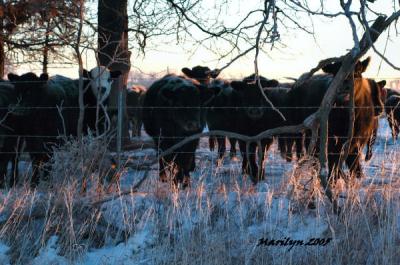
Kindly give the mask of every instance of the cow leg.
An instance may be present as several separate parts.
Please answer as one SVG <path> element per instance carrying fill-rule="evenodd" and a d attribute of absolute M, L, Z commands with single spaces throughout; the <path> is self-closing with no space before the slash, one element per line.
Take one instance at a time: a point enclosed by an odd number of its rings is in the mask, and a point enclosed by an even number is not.
<path fill-rule="evenodd" d="M 340 146 L 336 145 L 331 146 L 329 141 L 328 143 L 328 150 L 327 148 L 328 153 L 327 157 L 328 159 L 328 171 L 329 169 L 328 176 L 328 182 L 333 181 L 331 182 L 335 183 L 337 179 L 342 177 L 343 173 L 341 167 L 341 165 L 339 165 L 341 152 Z"/>
<path fill-rule="evenodd" d="M 249 174 L 249 169 L 247 153 L 246 146 L 246 142 L 239 140 L 239 146 L 242 157 L 242 174 Z"/>
<path fill-rule="evenodd" d="M 394 133 L 394 137 L 392 137 L 396 140 L 397 140 L 399 132 L 400 127 L 399 129 L 399 125 L 400 126 L 397 119 L 394 119 L 393 122 Z"/>
<path fill-rule="evenodd" d="M 258 177 L 259 175 L 258 170 L 258 166 L 256 162 L 256 157 L 257 145 L 253 143 L 251 143 L 249 147 L 249 151 L 248 155 L 249 157 L 249 162 L 248 160 L 249 166 L 250 171 L 249 173 L 252 181 L 255 185 L 257 183 L 259 178 Z M 262 152 L 262 150 L 258 150 L 261 152 Z"/>
<path fill-rule="evenodd" d="M 137 135 L 137 123 L 135 118 L 131 118 L 130 120 L 131 126 L 131 131 L 132 137 L 136 137 Z"/>
<path fill-rule="evenodd" d="M 18 139 L 16 141 L 14 150 L 12 150 L 16 152 L 13 154 L 12 155 L 12 173 L 10 178 L 9 185 L 11 187 L 15 186 L 18 182 L 19 172 L 18 168 L 19 158 L 20 153 L 22 150 L 23 141 L 19 136 Z"/>
<path fill-rule="evenodd" d="M 16 154 L 15 150 L 17 143 L 17 138 L 12 136 L 10 137 L 5 136 L 4 140 L 3 138 L 4 143 L 3 147 L 0 151 L 0 188 L 4 188 L 6 183 L 7 176 L 8 170 L 8 163 L 12 161 L 13 167 L 12 165 L 13 171 L 11 172 L 14 172 L 14 155 Z"/>
<path fill-rule="evenodd" d="M 222 137 L 217 137 L 218 147 L 218 159 L 219 159 L 221 163 L 222 161 L 222 160 L 224 156 L 224 154 L 226 150 L 226 141 L 224 136 L 220 136 Z"/>
<path fill-rule="evenodd" d="M 137 123 L 138 129 L 138 136 L 141 137 L 141 130 L 143 125 L 142 110 L 140 109 L 138 109 L 137 121 L 138 125 Z M 143 104 L 143 103 L 144 102 L 140 103 Z M 142 98 L 144 98 L 143 96 Z"/>
<path fill-rule="evenodd" d="M 11 174 L 9 181 L 9 187 L 12 187 L 16 185 L 18 181 L 19 172 L 18 169 L 18 165 L 19 159 L 18 161 L 19 156 L 18 153 L 15 153 L 11 158 L 12 165 L 12 169 Z"/>
<path fill-rule="evenodd" d="M 12 173 L 10 179 L 9 186 L 11 187 L 15 186 L 18 182 L 19 172 L 18 168 L 19 156 L 17 153 L 13 158 L 12 161 Z"/>
<path fill-rule="evenodd" d="M 392 138 L 395 140 L 397 140 L 397 138 L 399 131 L 399 125 L 396 119 L 394 111 L 391 111 L 388 115 L 388 122 L 391 129 L 392 134 Z"/>
<path fill-rule="evenodd" d="M 31 177 L 31 181 L 30 184 L 31 188 L 37 188 L 35 187 L 39 184 L 40 176 L 40 164 L 38 160 L 33 158 L 32 159 L 32 167 L 33 173 Z"/>
<path fill-rule="evenodd" d="M 5 187 L 5 182 L 7 175 L 8 158 L 4 155 L 1 155 L 0 160 L 0 189 L 6 188 Z"/>
<path fill-rule="evenodd" d="M 236 145 L 237 139 L 235 138 L 229 138 L 230 146 L 230 157 L 231 159 L 235 157 L 236 157 Z"/>
<path fill-rule="evenodd" d="M 291 159 L 288 159 L 288 148 L 289 144 L 288 143 L 289 139 L 285 137 L 287 136 L 285 135 L 282 135 L 278 136 L 278 148 L 280 152 L 282 158 L 285 159 L 286 159 L 287 162 L 291 162 Z"/>
<path fill-rule="evenodd" d="M 189 161 L 176 161 L 177 170 L 177 174 L 175 176 L 173 180 L 175 187 L 179 188 L 184 189 L 190 185 L 190 171 L 187 167 L 187 165 L 182 165 L 182 162 L 184 163 L 186 162 L 190 163 L 190 167 L 192 166 L 192 162 Z"/>
<path fill-rule="evenodd" d="M 214 136 L 210 136 L 209 139 L 209 147 L 210 151 L 214 151 L 215 147 L 216 137 Z"/>
<path fill-rule="evenodd" d="M 308 132 L 304 133 L 306 134 L 301 136 L 301 141 L 304 142 L 304 146 L 306 149 L 307 151 L 308 149 L 308 148 L 311 142 L 311 138 L 312 138 L 311 132 L 306 131 Z"/>
<path fill-rule="evenodd" d="M 360 154 L 359 152 L 355 152 L 350 154 L 349 154 L 346 160 L 346 163 L 350 171 L 351 177 L 361 178 L 363 177 L 362 166 L 361 168 L 360 158 Z"/>
<path fill-rule="evenodd" d="M 302 158 L 304 154 L 303 152 L 304 140 L 303 134 L 297 134 L 293 137 L 295 137 L 296 150 L 296 154 L 297 158 L 298 159 Z M 309 146 L 309 143 L 308 144 Z"/>
<path fill-rule="evenodd" d="M 269 149 L 273 142 L 273 140 L 271 139 L 266 139 L 268 140 L 263 140 L 261 143 L 261 150 L 258 150 L 259 156 L 259 164 L 260 168 L 258 168 L 258 171 L 257 176 L 258 180 L 264 180 L 265 178 L 265 163 L 267 158 L 266 156 Z"/>
<path fill-rule="evenodd" d="M 195 170 L 195 151 L 198 144 L 198 141 L 192 141 L 183 146 L 182 149 L 176 151 L 179 153 L 176 156 L 175 161 L 178 171 L 174 179 L 174 184 L 179 186 L 179 184 L 181 184 L 183 189 L 187 188 L 186 187 L 190 186 L 190 172 Z"/>
<path fill-rule="evenodd" d="M 295 144 L 296 139 L 295 138 L 291 138 L 294 136 L 287 135 L 286 143 L 286 147 L 287 151 L 286 160 L 287 162 L 291 162 L 293 159 L 293 147 Z M 296 137 L 295 135 L 294 137 Z"/>
<path fill-rule="evenodd" d="M 160 157 L 159 160 L 159 173 L 160 181 L 163 182 L 167 182 L 168 180 L 168 176 L 167 172 L 169 165 L 169 163 L 162 157 Z"/>
<path fill-rule="evenodd" d="M 367 145 L 367 150 L 365 158 L 365 161 L 369 161 L 372 157 L 373 153 L 373 146 L 376 140 L 377 134 L 377 128 L 375 128 L 373 133 L 369 139 Z"/>

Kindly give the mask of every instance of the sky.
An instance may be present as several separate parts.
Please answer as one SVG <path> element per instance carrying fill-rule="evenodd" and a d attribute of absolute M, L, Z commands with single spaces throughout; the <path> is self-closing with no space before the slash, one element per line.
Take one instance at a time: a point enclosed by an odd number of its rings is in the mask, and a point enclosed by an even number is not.
<path fill-rule="evenodd" d="M 354 46 L 351 28 L 346 17 L 340 17 L 332 19 L 320 17 L 313 17 L 315 36 L 310 35 L 298 30 L 287 31 L 283 28 L 280 29 L 283 43 L 287 46 L 279 49 L 272 49 L 260 55 L 258 62 L 260 74 L 270 78 L 298 77 L 317 65 L 320 60 L 332 57 L 337 57 L 345 54 Z M 183 66 L 207 65 L 211 68 L 219 68 L 224 66 L 228 61 L 217 62 L 215 58 L 206 50 L 198 50 L 192 55 L 185 54 L 182 50 L 182 45 L 173 45 L 159 47 L 159 51 L 147 51 L 145 57 L 132 58 L 133 66 L 146 71 L 150 70 L 155 72 L 159 72 L 167 69 L 172 72 L 179 72 Z M 389 39 L 388 31 L 384 32 L 376 43 L 376 48 L 388 58 L 395 66 L 400 67 L 400 34 L 397 38 L 392 26 Z M 364 75 L 368 77 L 381 78 L 400 78 L 400 72 L 392 68 L 370 49 L 367 55 L 373 57 L 370 66 Z M 251 74 L 254 70 L 254 52 L 234 63 L 222 73 L 222 77 L 229 78 L 239 78 Z M 391 0 L 381 0 L 370 7 L 390 15 L 393 9 Z M 254 8 L 246 0 L 246 5 L 238 4 L 232 7 L 230 13 L 245 14 L 247 10 Z M 338 1 L 326 1 L 326 10 L 338 11 Z M 357 27 L 359 39 L 364 32 L 362 27 Z M 310 3 L 319 4 L 320 1 L 309 1 Z M 299 19 L 308 19 L 306 16 Z M 354 10 L 358 10 L 355 5 Z"/>
<path fill-rule="evenodd" d="M 282 79 L 286 77 L 298 77 L 317 65 L 320 60 L 343 55 L 353 46 L 352 33 L 347 19 L 343 16 L 332 19 L 321 17 L 313 17 L 315 35 L 310 35 L 298 30 L 288 30 L 280 27 L 281 40 L 286 47 L 268 49 L 266 53 L 260 54 L 258 62 L 259 68 L 259 73 L 269 78 Z M 229 60 L 218 61 L 214 55 L 205 49 L 198 49 L 189 54 L 186 50 L 191 50 L 193 44 L 189 42 L 177 44 L 175 40 L 168 44 L 162 44 L 162 40 L 154 39 L 149 41 L 149 47 L 144 55 L 133 52 L 131 59 L 132 70 L 139 70 L 144 73 L 156 73 L 161 72 L 180 73 L 180 69 L 184 67 L 192 67 L 198 65 L 206 65 L 213 69 L 223 67 Z M 400 67 L 400 34 L 397 38 L 392 26 L 389 37 L 387 31 L 382 34 L 376 43 L 377 49 L 386 55 L 395 66 Z M 394 69 L 387 64 L 376 54 L 371 49 L 367 54 L 373 58 L 365 76 L 379 79 L 400 78 L 400 72 Z M 229 79 L 238 79 L 254 72 L 254 51 L 238 60 L 222 72 L 221 77 Z M 248 10 L 259 4 L 259 1 L 250 2 L 232 1 L 232 5 L 222 15 L 221 19 L 229 23 L 233 23 Z M 61 74 L 72 77 L 77 77 L 77 67 L 61 69 L 50 69 L 50 74 Z M 380 0 L 378 6 L 372 6 L 380 11 L 387 13 L 392 10 L 391 0 Z M 90 68 L 95 66 L 94 54 L 84 54 L 85 67 Z M 326 1 L 328 10 L 337 10 L 337 1 Z M 209 0 L 209 8 L 212 8 L 214 1 Z M 358 27 L 360 38 L 363 32 L 362 28 Z M 320 1 L 308 1 L 317 5 Z M 308 19 L 306 16 L 299 19 Z"/>

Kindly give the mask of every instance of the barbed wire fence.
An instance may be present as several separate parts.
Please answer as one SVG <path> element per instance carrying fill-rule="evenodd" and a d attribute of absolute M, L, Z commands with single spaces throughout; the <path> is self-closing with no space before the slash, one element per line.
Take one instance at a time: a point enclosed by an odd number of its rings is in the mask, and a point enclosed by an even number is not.
<path fill-rule="evenodd" d="M 119 165 L 123 164 L 121 161 L 121 155 L 123 152 L 124 148 L 121 144 L 127 140 L 132 141 L 138 140 L 138 138 L 133 138 L 129 135 L 125 136 L 122 135 L 122 126 L 124 111 L 122 108 L 122 104 L 118 104 L 118 110 L 117 108 L 118 117 L 118 121 L 116 130 L 117 134 L 117 148 L 116 146 L 117 154 L 117 160 Z M 141 75 L 137 76 L 132 75 L 128 82 L 128 88 L 134 84 L 138 84 L 143 85 L 147 87 L 158 78 L 164 74 L 172 71 L 168 69 L 162 72 L 147 74 L 150 76 L 145 76 Z M 44 139 L 48 138 L 51 139 L 55 137 L 59 137 L 59 135 L 37 135 L 15 134 L 0 134 L 0 138 L 8 137 L 9 138 L 39 138 Z M 400 89 L 400 78 L 379 78 L 379 80 L 384 79 L 387 81 L 386 87 L 391 88 Z M 128 111 L 133 109 L 136 110 L 141 110 L 145 107 L 141 106 L 133 106 L 128 103 L 126 107 Z M 29 107 L 30 110 L 37 109 L 53 109 L 58 107 L 39 106 L 35 107 Z M 282 109 L 298 109 L 298 107 L 294 106 L 276 106 Z M 235 109 L 244 108 L 246 107 L 212 107 L 215 109 L 233 108 Z M 122 90 L 126 88 L 122 84 L 118 86 L 120 90 L 120 96 L 122 94 Z M 282 139 L 289 138 L 293 138 L 296 136 L 287 136 L 283 135 L 279 137 Z M 9 154 L 14 152 L 8 152 L 0 149 L 0 154 Z M 73 109 L 75 108 L 79 110 L 79 107 L 71 107 L 65 106 L 64 109 Z M 0 107 L 0 111 L 8 110 L 10 108 L 8 107 Z M 202 154 L 207 153 L 203 150 L 197 150 L 198 154 Z M 307 107 L 301 107 L 304 108 L 316 108 L 320 106 L 309 106 Z M 182 137 L 177 137 L 171 136 L 163 138 L 175 138 L 182 139 Z M 229 81 L 234 80 L 241 80 L 239 79 L 224 79 Z M 175 107 L 184 110 L 186 107 Z M 123 100 L 122 95 L 119 101 Z M 262 108 L 272 108 L 266 106 Z M 209 108 L 204 107 L 204 111 Z M 174 108 L 173 106 L 168 108 Z M 33 154 L 34 152 L 30 152 Z"/>

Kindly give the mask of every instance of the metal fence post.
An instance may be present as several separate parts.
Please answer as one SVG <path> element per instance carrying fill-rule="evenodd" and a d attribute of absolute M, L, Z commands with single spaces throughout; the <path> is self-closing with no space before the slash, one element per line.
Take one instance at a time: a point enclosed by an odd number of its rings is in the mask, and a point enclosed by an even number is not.
<path fill-rule="evenodd" d="M 123 88 L 124 90 L 123 82 L 121 82 L 121 76 L 117 79 L 118 85 L 118 108 L 117 127 L 117 157 L 118 169 L 120 168 L 121 164 L 122 140 L 123 118 L 124 113 L 123 112 Z"/>

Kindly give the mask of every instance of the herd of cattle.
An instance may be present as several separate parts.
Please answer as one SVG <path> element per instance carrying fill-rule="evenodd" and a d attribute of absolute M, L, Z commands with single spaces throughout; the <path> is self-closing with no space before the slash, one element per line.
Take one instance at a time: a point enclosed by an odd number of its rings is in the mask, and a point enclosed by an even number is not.
<path fill-rule="evenodd" d="M 217 78 L 221 71 L 199 66 L 181 69 L 184 75 L 169 74 L 156 81 L 147 89 L 140 86 L 135 86 L 127 90 L 128 115 L 132 117 L 132 133 L 140 136 L 142 123 L 147 134 L 153 138 L 155 145 L 161 153 L 191 135 L 202 132 L 207 125 L 210 131 L 221 130 L 253 137 L 266 130 L 282 126 L 300 124 L 310 115 L 318 110 L 325 93 L 341 66 L 340 61 L 323 67 L 324 74 L 314 75 L 300 85 L 293 83 L 282 83 L 253 75 L 245 78 L 241 81 L 228 81 Z M 24 142 L 24 149 L 30 156 L 34 170 L 31 180 L 33 187 L 39 183 L 41 171 L 46 172 L 44 166 L 51 155 L 51 144 L 60 143 L 59 135 L 76 136 L 79 113 L 79 80 L 70 79 L 59 75 L 49 78 L 47 74 L 43 74 L 39 77 L 31 72 L 20 76 L 13 74 L 8 74 L 8 81 L 0 81 L 0 188 L 5 186 L 8 162 L 12 163 L 13 167 L 9 185 L 16 185 L 18 174 L 16 164 L 20 148 Z M 400 110 L 396 107 L 400 102 L 400 91 L 384 88 L 386 82 L 363 78 L 362 74 L 369 64 L 369 59 L 357 62 L 352 74 L 341 85 L 328 121 L 328 163 L 330 173 L 337 177 L 342 175 L 340 162 L 350 125 L 349 117 L 350 89 L 354 83 L 354 92 L 355 116 L 353 133 L 348 155 L 345 162 L 352 176 L 362 177 L 361 159 L 363 148 L 368 147 L 365 159 L 370 159 L 372 155 L 372 148 L 377 131 L 379 116 L 386 111 L 393 136 L 397 137 L 399 132 Z M 301 158 L 309 145 L 311 136 L 309 131 L 303 133 L 279 135 L 273 138 L 262 139 L 260 151 L 256 142 L 248 145 L 242 140 L 229 137 L 231 158 L 236 156 L 236 143 L 238 143 L 242 158 L 242 170 L 255 183 L 264 178 L 264 166 L 258 167 L 257 158 L 263 158 L 276 137 L 282 155 L 288 162 L 294 158 L 294 149 L 297 158 Z M 107 115 L 102 114 L 106 109 L 111 88 L 112 79 L 118 76 L 120 72 L 111 72 L 103 67 L 97 67 L 88 72 L 84 70 L 84 94 L 82 99 L 85 106 L 85 113 L 83 119 L 83 132 L 92 131 L 104 131 Z M 199 143 L 198 139 L 187 143 L 172 153 L 159 158 L 159 175 L 162 182 L 172 180 L 175 185 L 185 187 L 190 184 L 190 174 L 195 168 L 195 158 L 194 154 Z M 219 161 L 224 157 L 226 146 L 226 137 L 209 137 L 209 145 L 211 150 L 217 149 Z"/>
<path fill-rule="evenodd" d="M 40 175 L 45 175 L 49 171 L 45 167 L 51 156 L 52 144 L 59 144 L 62 140 L 60 136 L 77 136 L 79 112 L 79 80 L 74 80 L 63 76 L 57 75 L 51 78 L 46 74 L 37 75 L 33 73 L 18 75 L 9 73 L 8 81 L 0 80 L 0 187 L 5 187 L 8 163 L 12 162 L 12 172 L 9 182 L 9 186 L 15 185 L 18 181 L 18 170 L 17 163 L 20 150 L 24 145 L 24 151 L 28 153 L 32 162 L 33 173 L 31 179 L 32 186 L 36 186 L 40 179 Z M 96 67 L 89 72 L 85 70 L 83 74 L 83 85 L 84 91 L 82 100 L 85 106 L 82 131 L 86 133 L 90 131 L 104 131 L 105 118 L 104 111 L 96 111 L 106 107 L 111 89 L 112 79 L 120 76 L 120 72 L 111 72 L 104 67 Z"/>

